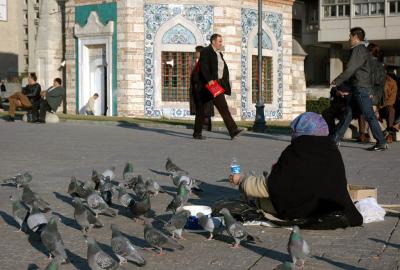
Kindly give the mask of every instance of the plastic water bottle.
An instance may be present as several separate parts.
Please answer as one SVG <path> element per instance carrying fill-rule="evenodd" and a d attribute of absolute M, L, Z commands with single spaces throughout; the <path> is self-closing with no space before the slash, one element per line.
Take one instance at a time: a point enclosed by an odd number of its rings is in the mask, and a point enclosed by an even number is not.
<path fill-rule="evenodd" d="M 238 163 L 236 158 L 234 158 L 233 157 L 232 162 L 230 166 L 232 175 L 233 174 L 240 174 L 241 171 L 240 166 Z"/>

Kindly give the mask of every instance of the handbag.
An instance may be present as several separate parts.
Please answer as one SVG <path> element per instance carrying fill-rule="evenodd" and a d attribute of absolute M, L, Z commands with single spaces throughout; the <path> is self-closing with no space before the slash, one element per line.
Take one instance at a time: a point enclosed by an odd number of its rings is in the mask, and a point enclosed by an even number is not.
<path fill-rule="evenodd" d="M 210 93 L 212 94 L 214 98 L 222 94 L 224 94 L 225 91 L 223 87 L 216 81 L 212 81 L 212 83 L 210 84 L 206 84 L 206 86 L 205 86 Z"/>

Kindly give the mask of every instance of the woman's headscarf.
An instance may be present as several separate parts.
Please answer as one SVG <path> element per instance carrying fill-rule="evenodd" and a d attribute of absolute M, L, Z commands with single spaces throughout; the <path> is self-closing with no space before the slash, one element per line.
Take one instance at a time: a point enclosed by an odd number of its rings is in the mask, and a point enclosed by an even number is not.
<path fill-rule="evenodd" d="M 329 132 L 328 126 L 326 122 L 323 117 L 316 113 L 312 112 L 305 112 L 295 118 L 291 123 L 292 135 L 292 139 L 296 138 L 303 135 L 320 136 L 328 136 Z"/>

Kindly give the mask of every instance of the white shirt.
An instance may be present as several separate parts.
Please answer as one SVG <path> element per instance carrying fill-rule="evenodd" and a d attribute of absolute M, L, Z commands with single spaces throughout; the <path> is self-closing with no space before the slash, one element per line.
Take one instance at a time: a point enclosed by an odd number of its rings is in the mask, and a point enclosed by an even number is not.
<path fill-rule="evenodd" d="M 218 61 L 218 79 L 222 79 L 224 70 L 224 66 L 225 64 L 222 58 L 220 50 L 218 50 L 212 46 L 217 55 Z"/>

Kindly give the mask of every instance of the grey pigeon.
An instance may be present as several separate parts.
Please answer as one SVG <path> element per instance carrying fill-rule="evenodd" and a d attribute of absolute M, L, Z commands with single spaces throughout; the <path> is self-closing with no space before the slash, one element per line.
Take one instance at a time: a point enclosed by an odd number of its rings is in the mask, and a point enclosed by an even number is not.
<path fill-rule="evenodd" d="M 118 199 L 121 205 L 125 207 L 128 207 L 130 204 L 133 199 L 134 201 L 134 198 L 128 193 L 126 191 L 125 187 L 121 184 L 119 185 L 114 187 L 114 188 L 118 193 Z"/>
<path fill-rule="evenodd" d="M 170 247 L 175 249 L 182 250 L 184 249 L 184 247 L 171 238 L 166 235 L 160 231 L 153 227 L 149 220 L 145 220 L 144 234 L 144 238 L 149 245 L 159 250 L 159 255 L 165 254 L 163 252 L 163 247 Z"/>
<path fill-rule="evenodd" d="M 8 179 L 3 180 L 4 183 L 8 183 L 15 184 L 18 189 L 24 184 L 30 183 L 32 179 L 32 175 L 30 173 L 26 172 L 22 173 L 24 174 L 18 174 L 15 176 Z"/>
<path fill-rule="evenodd" d="M 183 170 L 177 166 L 177 165 L 173 163 L 171 159 L 168 156 L 167 161 L 165 165 L 166 171 L 170 173 L 174 173 L 173 172 L 182 174 L 186 175 L 190 174 L 188 172 Z"/>
<path fill-rule="evenodd" d="M 276 268 L 275 266 L 274 270 L 297 270 L 296 266 L 291 262 L 285 262 L 281 264 L 279 264 Z"/>
<path fill-rule="evenodd" d="M 93 189 L 98 190 L 100 183 L 101 176 L 97 171 L 93 169 L 92 171 L 91 180 L 86 182 L 84 188 L 86 189 L 95 188 Z M 94 183 L 94 188 L 93 186 Z"/>
<path fill-rule="evenodd" d="M 138 201 L 133 200 L 130 202 L 130 206 L 129 204 L 128 207 L 133 216 L 134 220 L 141 217 L 141 216 L 145 215 L 149 212 L 151 208 L 151 204 L 150 197 L 148 193 L 145 193 L 141 200 L 136 200 Z"/>
<path fill-rule="evenodd" d="M 36 201 L 37 203 L 38 208 L 45 212 L 51 210 L 49 203 L 48 203 L 44 200 L 36 193 L 31 190 L 29 185 L 28 184 L 24 184 L 23 187 L 23 191 L 22 196 L 21 198 L 24 203 L 29 206 L 32 207 L 33 201 Z"/>
<path fill-rule="evenodd" d="M 310 248 L 306 241 L 303 239 L 300 233 L 300 230 L 298 226 L 294 226 L 292 232 L 291 232 L 288 244 L 288 250 L 289 254 L 291 257 L 293 262 L 296 266 L 297 267 L 303 268 L 304 266 L 305 259 L 310 255 Z"/>
<path fill-rule="evenodd" d="M 122 234 L 117 225 L 113 224 L 111 224 L 112 235 L 111 244 L 112 249 L 115 254 L 116 254 L 120 261 L 120 264 L 129 261 L 141 266 L 145 265 L 145 261 L 138 251 L 138 248 L 130 242 L 128 238 L 123 235 Z"/>
<path fill-rule="evenodd" d="M 87 251 L 87 257 L 88 263 L 92 270 L 112 270 L 119 269 L 119 265 L 117 261 L 101 249 L 95 239 L 91 237 L 86 237 L 86 241 L 88 246 Z"/>
<path fill-rule="evenodd" d="M 233 244 L 233 248 L 238 248 L 242 240 L 252 241 L 257 240 L 260 242 L 262 241 L 254 237 L 248 233 L 243 225 L 243 224 L 238 221 L 236 221 L 230 213 L 228 209 L 225 208 L 221 209 L 219 213 L 224 216 L 224 221 L 226 226 L 226 230 L 230 236 L 234 238 L 235 243 Z"/>
<path fill-rule="evenodd" d="M 174 185 L 178 187 L 181 184 L 179 183 L 185 182 L 191 191 L 192 190 L 202 191 L 203 190 L 199 187 L 200 181 L 193 178 L 187 175 L 182 175 L 178 173 L 172 172 L 174 173 L 171 173 L 170 177 L 172 180 L 174 184 Z"/>
<path fill-rule="evenodd" d="M 12 208 L 13 216 L 16 221 L 19 225 L 19 233 L 22 229 L 22 225 L 26 218 L 28 214 L 29 210 L 16 196 L 10 196 L 10 198 L 12 202 Z"/>
<path fill-rule="evenodd" d="M 115 166 L 113 166 L 109 169 L 105 170 L 102 174 L 102 175 L 104 178 L 109 177 L 109 178 L 111 181 L 115 180 L 116 175 L 115 174 Z"/>
<path fill-rule="evenodd" d="M 33 201 L 32 205 L 32 209 L 27 219 L 27 224 L 29 229 L 34 232 L 40 232 L 47 223 L 47 220 L 43 213 L 42 213 L 38 207 L 37 202 L 38 201 Z"/>
<path fill-rule="evenodd" d="M 70 183 L 68 187 L 68 194 L 69 194 L 73 197 L 77 196 L 81 198 L 86 198 L 89 194 L 88 189 L 87 191 L 84 187 L 85 185 L 86 184 L 81 181 L 77 180 L 76 177 L 71 177 L 71 179 Z"/>
<path fill-rule="evenodd" d="M 142 176 L 138 174 L 135 185 L 132 188 L 138 198 L 142 198 L 143 197 L 146 192 L 147 194 L 147 189 L 144 181 Z"/>
<path fill-rule="evenodd" d="M 180 239 L 184 239 L 182 236 L 183 229 L 186 224 L 189 217 L 191 213 L 187 210 L 181 210 L 172 216 L 170 220 L 166 223 L 164 227 L 169 231 L 172 233 L 172 238 L 175 238 L 175 235 L 177 235 L 179 240 Z"/>
<path fill-rule="evenodd" d="M 51 217 L 48 223 L 44 229 L 41 234 L 41 238 L 42 242 L 49 252 L 49 258 L 53 256 L 62 258 L 63 263 L 64 262 L 68 261 L 68 258 L 65 250 L 64 243 L 58 230 L 57 225 L 57 220 L 54 216 L 52 217 Z"/>
<path fill-rule="evenodd" d="M 127 162 L 124 168 L 123 173 L 123 177 L 124 181 L 128 181 L 132 179 L 133 177 L 134 179 L 134 169 L 132 164 L 128 162 Z"/>
<path fill-rule="evenodd" d="M 168 205 L 166 209 L 167 213 L 169 211 L 171 211 L 174 213 L 175 213 L 184 206 L 184 204 L 188 201 L 190 189 L 189 188 L 185 182 L 183 182 L 179 185 L 177 193 L 174 197 L 173 199 Z"/>
<path fill-rule="evenodd" d="M 219 217 L 210 217 L 200 212 L 195 216 L 197 216 L 199 225 L 206 231 L 210 233 L 209 238 L 206 240 L 212 240 L 214 235 L 214 232 L 219 233 L 221 233 L 225 228 L 224 224 L 223 223 L 223 219 Z"/>
<path fill-rule="evenodd" d="M 146 191 L 150 194 L 155 197 L 156 196 L 157 196 L 159 192 L 163 193 L 165 192 L 163 188 L 154 180 L 150 178 L 146 181 L 145 185 L 146 189 Z"/>
<path fill-rule="evenodd" d="M 74 209 L 74 217 L 76 221 L 81 228 L 83 233 L 87 233 L 90 229 L 92 227 L 103 227 L 103 225 L 95 216 L 91 211 L 84 206 L 79 198 L 75 198 L 73 201 Z"/>
<path fill-rule="evenodd" d="M 102 175 L 100 182 L 99 188 L 100 194 L 101 196 L 104 200 L 109 206 L 112 204 L 112 200 L 113 194 L 114 186 L 111 181 L 109 176 L 103 177 Z"/>
<path fill-rule="evenodd" d="M 102 214 L 110 216 L 116 216 L 116 212 L 108 206 L 108 205 L 101 196 L 94 191 L 92 190 L 86 200 L 89 207 L 96 215 L 97 218 L 98 214 Z"/>

